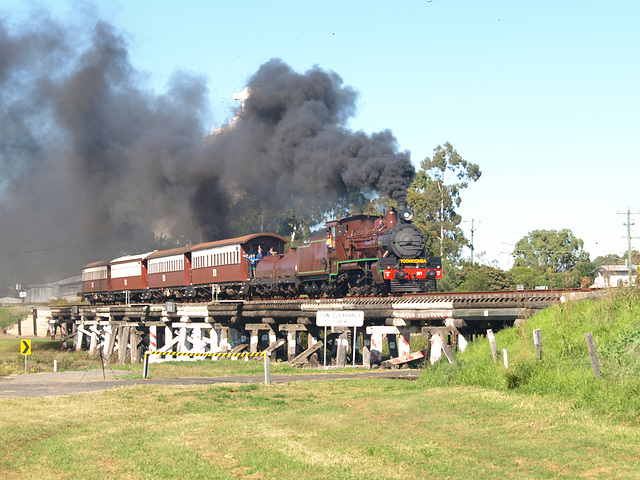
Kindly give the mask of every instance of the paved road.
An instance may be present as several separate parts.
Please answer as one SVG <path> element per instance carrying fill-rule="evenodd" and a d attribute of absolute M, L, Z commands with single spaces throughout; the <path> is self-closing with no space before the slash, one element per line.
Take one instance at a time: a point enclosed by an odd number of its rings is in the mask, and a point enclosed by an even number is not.
<path fill-rule="evenodd" d="M 114 371 L 106 370 L 104 379 L 102 370 L 91 370 L 87 372 L 81 371 L 19 375 L 0 377 L 0 398 L 20 398 L 71 395 L 76 395 L 101 391 L 126 386 L 149 385 L 175 385 L 179 386 L 198 385 L 207 385 L 223 383 L 264 383 L 264 375 L 246 376 L 205 377 L 172 379 L 173 378 L 129 379 L 118 378 L 132 373 L 119 370 Z M 284 375 L 271 375 L 271 383 L 275 384 L 296 381 L 317 381 L 331 379 L 356 378 L 389 378 L 415 380 L 420 374 L 420 370 L 406 370 L 377 370 L 349 373 L 320 373 Z"/>

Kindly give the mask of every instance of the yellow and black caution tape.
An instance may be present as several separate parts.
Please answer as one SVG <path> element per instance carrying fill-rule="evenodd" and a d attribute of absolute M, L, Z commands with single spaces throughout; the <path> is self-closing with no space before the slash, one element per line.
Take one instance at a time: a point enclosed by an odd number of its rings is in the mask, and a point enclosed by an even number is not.
<path fill-rule="evenodd" d="M 144 357 L 143 378 L 147 378 L 149 369 L 149 357 L 152 355 L 168 356 L 175 357 L 181 356 L 196 357 L 222 357 L 233 358 L 263 357 L 265 360 L 265 383 L 269 383 L 270 374 L 268 357 L 271 355 L 267 352 L 253 353 L 195 353 L 183 352 L 161 351 L 146 351 Z"/>
<path fill-rule="evenodd" d="M 255 353 L 234 353 L 236 354 L 229 353 L 195 353 L 183 352 L 161 351 L 146 351 L 147 355 L 179 356 L 200 357 L 225 357 L 229 358 L 234 357 L 263 357 L 267 354 L 263 352 Z"/>

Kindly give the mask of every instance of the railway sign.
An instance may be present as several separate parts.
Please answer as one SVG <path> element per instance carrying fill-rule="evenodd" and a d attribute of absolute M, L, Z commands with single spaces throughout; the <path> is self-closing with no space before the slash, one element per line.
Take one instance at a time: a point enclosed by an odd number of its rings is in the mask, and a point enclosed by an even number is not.
<path fill-rule="evenodd" d="M 23 356 L 24 354 L 25 370 L 25 374 L 27 374 L 27 356 L 31 354 L 31 340 L 23 339 L 22 338 L 20 345 L 20 351 Z"/>
<path fill-rule="evenodd" d="M 349 310 L 327 311 L 318 310 L 316 318 L 316 325 L 323 327 L 362 327 L 364 323 L 364 311 Z"/>
<path fill-rule="evenodd" d="M 329 310 L 325 311 L 319 310 L 316 316 L 316 325 L 325 328 L 324 355 L 324 368 L 327 369 L 326 362 L 327 356 L 326 352 L 327 344 L 327 327 L 354 327 L 353 342 L 354 342 L 353 349 L 353 364 L 355 367 L 356 335 L 356 327 L 362 327 L 364 323 L 364 311 L 350 310 Z"/>

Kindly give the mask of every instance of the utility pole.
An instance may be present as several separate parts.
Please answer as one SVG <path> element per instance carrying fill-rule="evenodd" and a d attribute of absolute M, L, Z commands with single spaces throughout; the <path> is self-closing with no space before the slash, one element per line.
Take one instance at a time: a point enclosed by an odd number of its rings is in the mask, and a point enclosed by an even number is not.
<path fill-rule="evenodd" d="M 471 252 L 471 266 L 475 265 L 474 264 L 474 219 L 472 219 L 471 222 L 471 235 L 470 244 L 467 246 L 470 248 Z M 465 223 L 467 222 L 466 220 Z"/>
<path fill-rule="evenodd" d="M 627 227 L 628 249 L 628 271 L 629 287 L 633 286 L 632 285 L 632 275 L 631 271 L 632 267 L 632 263 L 631 242 L 631 234 L 630 209 L 628 209 L 627 214 Z"/>
<path fill-rule="evenodd" d="M 632 287 L 632 255 L 631 238 L 639 238 L 637 237 L 631 237 L 631 225 L 635 225 L 631 221 L 631 214 L 635 215 L 640 214 L 640 212 L 631 212 L 629 207 L 626 213 L 627 217 L 627 221 L 625 225 L 627 226 L 627 231 L 628 249 L 627 253 L 628 273 L 628 285 Z"/>
<path fill-rule="evenodd" d="M 473 267 L 474 263 L 474 219 L 472 219 L 471 224 L 471 243 L 470 248 L 471 246 L 471 264 Z"/>

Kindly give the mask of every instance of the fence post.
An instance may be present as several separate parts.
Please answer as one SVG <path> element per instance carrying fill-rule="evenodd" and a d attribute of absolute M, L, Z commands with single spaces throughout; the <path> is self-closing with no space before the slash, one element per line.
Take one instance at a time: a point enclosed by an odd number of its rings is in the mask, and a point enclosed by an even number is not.
<path fill-rule="evenodd" d="M 541 361 L 542 357 L 541 333 L 541 332 L 540 328 L 533 331 L 533 336 L 536 354 L 536 359 L 538 362 Z"/>
<path fill-rule="evenodd" d="M 494 334 L 492 330 L 493 329 L 488 329 L 487 332 L 487 337 L 490 343 L 493 358 L 494 364 L 497 364 L 497 347 Z"/>
<path fill-rule="evenodd" d="M 599 362 L 597 356 L 594 342 L 592 336 L 592 332 L 586 332 L 585 335 L 585 339 L 586 341 L 590 359 L 594 374 L 596 380 L 599 380 L 600 370 Z"/>
<path fill-rule="evenodd" d="M 144 355 L 143 374 L 143 378 L 147 378 L 148 377 L 149 369 L 149 350 L 147 350 Z"/>
<path fill-rule="evenodd" d="M 265 352 L 263 353 L 264 359 L 264 377 L 265 385 L 269 385 L 271 383 L 270 376 L 270 359 L 271 353 L 269 352 Z"/>
<path fill-rule="evenodd" d="M 505 369 L 508 369 L 509 367 L 508 358 L 507 349 L 503 349 L 503 357 Z"/>

